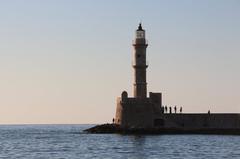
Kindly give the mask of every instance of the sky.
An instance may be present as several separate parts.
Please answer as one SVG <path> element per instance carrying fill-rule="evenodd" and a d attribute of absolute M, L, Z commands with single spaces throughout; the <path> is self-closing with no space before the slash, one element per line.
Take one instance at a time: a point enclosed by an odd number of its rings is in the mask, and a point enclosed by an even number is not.
<path fill-rule="evenodd" d="M 125 89 L 131 97 L 133 90 L 132 45 L 132 41 L 139 22 L 143 25 L 149 45 L 147 49 L 147 58 L 149 65 L 147 72 L 148 92 L 163 92 L 163 105 L 183 107 L 183 112 L 194 113 L 206 113 L 209 109 L 213 113 L 240 113 L 240 33 L 240 0 L 203 0 L 199 1 L 189 0 L 147 0 L 123 0 L 119 1 L 107 0 L 96 1 L 90 0 L 12 0 L 10 1 L 0 1 L 0 124 L 82 124 L 111 122 L 115 114 L 116 104 L 116 99 Z"/>

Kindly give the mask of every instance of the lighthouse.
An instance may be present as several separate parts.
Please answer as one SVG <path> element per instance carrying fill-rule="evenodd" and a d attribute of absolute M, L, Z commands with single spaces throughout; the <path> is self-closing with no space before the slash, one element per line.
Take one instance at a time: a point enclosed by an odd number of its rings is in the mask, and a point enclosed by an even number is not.
<path fill-rule="evenodd" d="M 146 59 L 146 50 L 148 45 L 145 36 L 145 31 L 142 27 L 142 24 L 140 23 L 137 28 L 133 42 L 133 61 L 132 65 L 134 72 L 133 93 L 133 97 L 129 97 L 127 92 L 123 91 L 120 97 L 117 98 L 117 105 L 116 112 L 114 120 L 114 123 L 123 127 L 132 127 L 143 128 L 154 127 L 154 120 L 156 115 L 162 114 L 161 108 L 162 102 L 162 97 L 161 93 L 156 93 L 150 92 L 148 97 L 147 94 L 146 69 L 148 67 Z"/>
<path fill-rule="evenodd" d="M 96 133 L 143 133 L 157 133 L 161 134 L 166 133 L 177 133 L 184 134 L 182 133 L 213 134 L 236 134 L 240 135 L 240 114 L 218 113 L 172 113 L 165 111 L 162 102 L 162 92 L 149 92 L 149 95 L 147 97 L 147 89 L 146 70 L 148 66 L 146 59 L 146 50 L 148 46 L 145 36 L 145 31 L 140 23 L 137 28 L 133 42 L 133 61 L 132 65 L 134 72 L 133 93 L 133 97 L 129 96 L 126 91 L 122 91 L 121 96 L 117 97 L 116 104 L 116 111 L 115 116 L 113 120 L 114 124 L 106 124 L 94 127 L 88 130 L 88 131 Z"/>
<path fill-rule="evenodd" d="M 148 45 L 145 38 L 145 31 L 142 27 L 141 23 L 140 23 L 135 33 L 135 38 L 133 42 L 134 52 L 133 56 L 134 60 L 133 59 L 134 76 L 134 80 L 133 89 L 134 87 L 133 93 L 135 98 L 146 98 L 147 96 L 147 89 L 146 74 L 146 70 L 148 66 L 146 62 L 146 49 Z"/>

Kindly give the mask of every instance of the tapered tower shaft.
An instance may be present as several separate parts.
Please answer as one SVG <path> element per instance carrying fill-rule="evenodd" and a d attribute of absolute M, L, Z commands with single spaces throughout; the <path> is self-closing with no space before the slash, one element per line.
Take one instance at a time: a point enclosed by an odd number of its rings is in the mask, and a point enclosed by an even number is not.
<path fill-rule="evenodd" d="M 134 59 L 133 63 L 134 73 L 134 97 L 137 98 L 146 98 L 147 96 L 147 89 L 146 74 L 146 70 L 148 66 L 146 62 L 146 49 L 148 45 L 145 38 L 145 30 L 142 29 L 141 23 L 140 23 L 136 32 L 135 38 L 133 43 L 134 51 Z"/>

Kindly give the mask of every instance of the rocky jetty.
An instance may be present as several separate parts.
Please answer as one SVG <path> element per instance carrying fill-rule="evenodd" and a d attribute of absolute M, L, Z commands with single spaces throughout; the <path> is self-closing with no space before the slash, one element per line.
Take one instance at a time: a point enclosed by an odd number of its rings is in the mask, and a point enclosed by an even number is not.
<path fill-rule="evenodd" d="M 85 132 L 90 133 L 96 133 L 101 134 L 99 133 L 107 134 L 111 133 L 124 134 L 205 134 L 232 135 L 240 135 L 240 129 L 216 129 L 212 128 L 200 129 L 193 129 L 175 128 L 148 128 L 150 129 L 144 128 L 123 128 L 118 125 L 114 124 L 103 124 L 101 125 L 97 125 L 91 128 L 84 130 Z"/>

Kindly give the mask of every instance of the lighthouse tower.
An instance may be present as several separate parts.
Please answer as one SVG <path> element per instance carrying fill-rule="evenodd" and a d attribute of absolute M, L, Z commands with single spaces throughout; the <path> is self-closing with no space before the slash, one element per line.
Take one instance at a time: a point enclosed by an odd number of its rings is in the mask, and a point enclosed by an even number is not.
<path fill-rule="evenodd" d="M 154 127 L 155 123 L 155 116 L 162 113 L 161 109 L 162 103 L 161 93 L 156 93 L 150 92 L 147 98 L 147 94 L 146 70 L 148 66 L 146 60 L 146 49 L 148 45 L 145 38 L 145 31 L 142 27 L 141 22 L 135 32 L 135 36 L 133 44 L 134 51 L 133 56 L 133 64 L 132 64 L 134 71 L 133 97 L 129 97 L 127 92 L 123 91 L 120 97 L 117 98 L 117 105 L 116 112 L 114 120 L 114 123 L 122 127 L 133 128 L 145 128 Z"/>
<path fill-rule="evenodd" d="M 136 32 L 135 38 L 133 43 L 134 51 L 134 59 L 133 63 L 134 73 L 134 89 L 133 93 L 135 98 L 146 98 L 147 96 L 147 91 L 146 72 L 147 67 L 146 58 L 146 49 L 148 45 L 146 42 L 145 35 L 145 30 L 142 29 L 141 23 L 140 23 Z"/>

